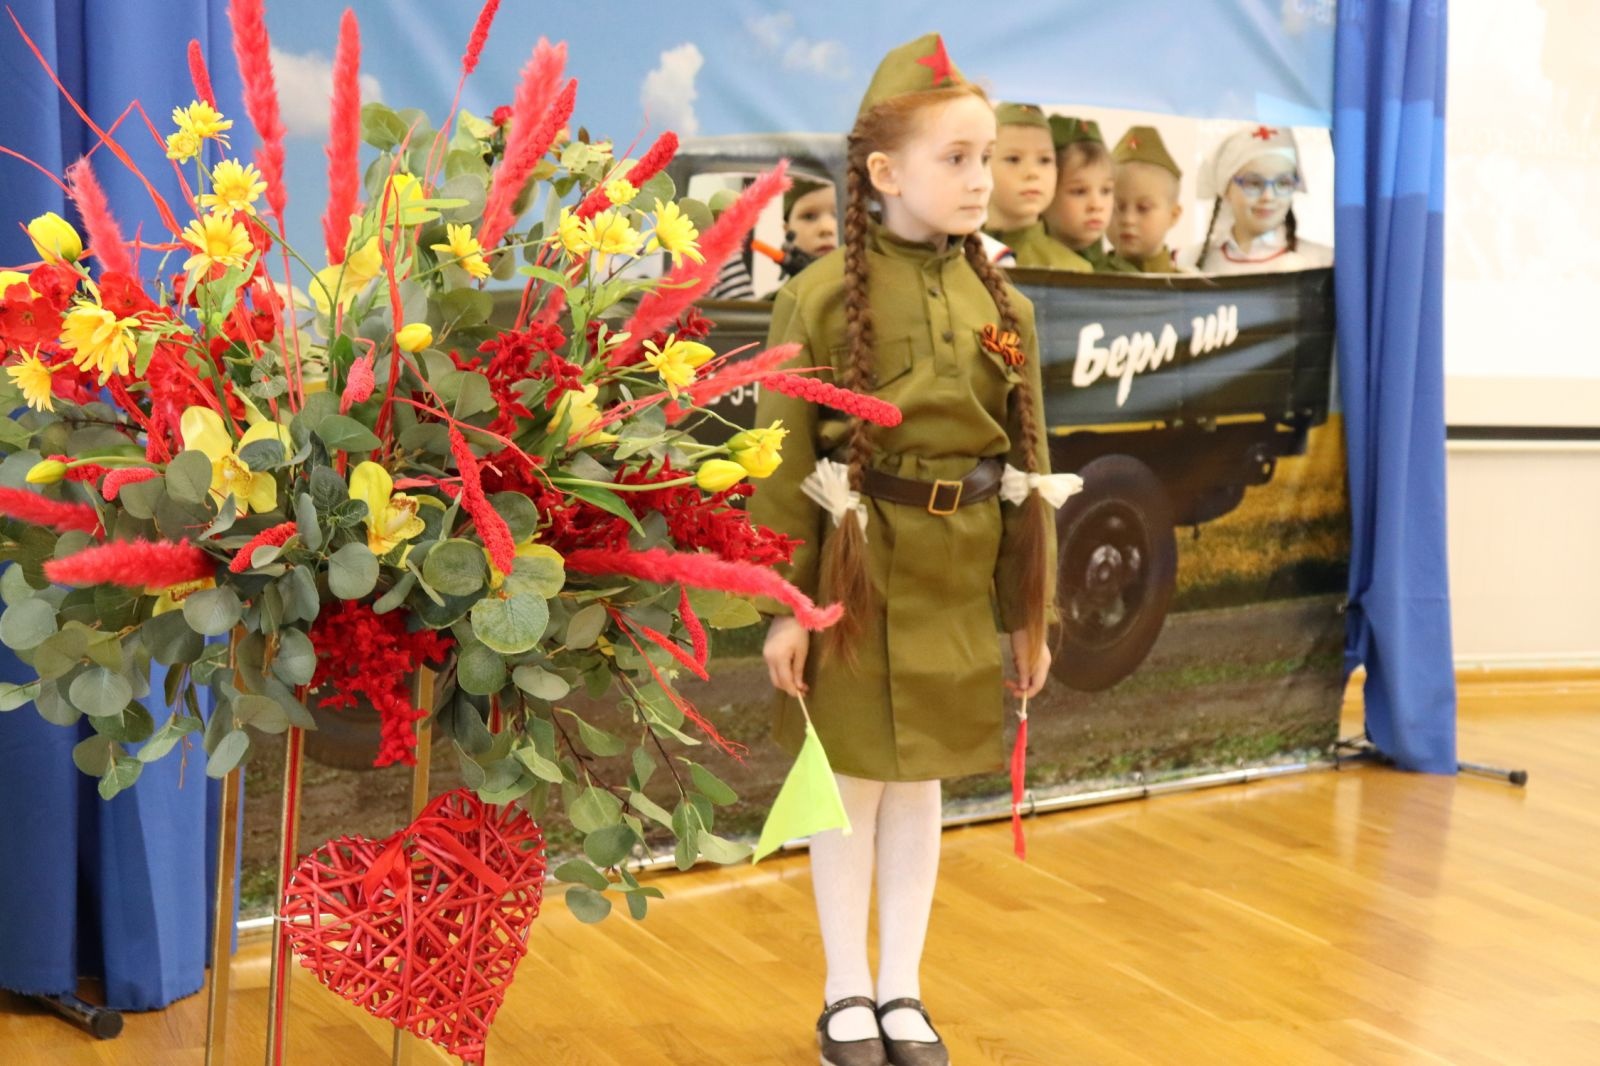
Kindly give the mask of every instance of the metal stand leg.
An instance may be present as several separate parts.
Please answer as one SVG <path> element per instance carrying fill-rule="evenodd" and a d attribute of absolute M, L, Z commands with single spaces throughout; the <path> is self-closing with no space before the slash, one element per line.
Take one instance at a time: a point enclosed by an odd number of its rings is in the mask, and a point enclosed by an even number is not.
<path fill-rule="evenodd" d="M 430 799 L 431 740 L 432 736 L 431 718 L 420 720 L 416 726 L 417 743 L 415 752 L 416 760 L 413 769 L 410 817 L 415 820 Z M 391 1062 L 395 1066 L 408 1066 L 412 1061 L 413 1038 L 396 1026 L 393 1035 Z M 435 676 L 434 671 L 424 669 L 418 676 L 413 694 L 415 706 L 420 706 L 425 693 L 430 711 L 434 702 Z"/>
<path fill-rule="evenodd" d="M 289 880 L 299 859 L 298 836 L 302 781 L 304 734 L 300 728 L 291 727 L 287 734 L 280 832 L 280 858 L 274 908 L 281 912 L 281 902 Z M 286 1045 L 285 1029 L 289 1003 L 290 980 L 292 965 L 288 935 L 280 912 L 275 914 L 269 984 L 267 1066 L 282 1066 Z"/>
<path fill-rule="evenodd" d="M 215 913 L 212 935 L 212 961 L 209 981 L 204 1066 L 221 1066 L 225 1063 L 236 889 L 236 865 L 239 847 L 238 824 L 242 771 L 236 768 L 224 778 L 220 823 L 218 829 Z"/>

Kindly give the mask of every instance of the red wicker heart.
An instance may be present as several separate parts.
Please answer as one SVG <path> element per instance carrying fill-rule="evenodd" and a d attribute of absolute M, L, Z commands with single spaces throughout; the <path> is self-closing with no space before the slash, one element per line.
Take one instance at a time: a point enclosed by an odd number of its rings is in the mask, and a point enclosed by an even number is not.
<path fill-rule="evenodd" d="M 469 1063 L 481 1063 L 489 1029 L 526 947 L 526 934 L 540 907 L 545 870 L 544 841 L 539 827 L 519 808 L 487 806 L 466 790 L 455 790 L 432 801 L 413 824 L 381 842 L 344 836 L 328 842 L 301 860 L 284 894 L 282 913 L 294 954 L 326 987 L 377 1016 L 433 1042 Z"/>

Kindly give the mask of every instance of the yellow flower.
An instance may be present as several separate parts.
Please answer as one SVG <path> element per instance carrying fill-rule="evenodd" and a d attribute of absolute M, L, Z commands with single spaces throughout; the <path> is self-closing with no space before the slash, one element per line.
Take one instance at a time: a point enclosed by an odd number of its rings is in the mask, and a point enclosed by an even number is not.
<path fill-rule="evenodd" d="M 183 232 L 183 241 L 196 251 L 182 264 L 185 271 L 200 269 L 208 272 L 215 265 L 241 267 L 255 249 L 244 226 L 234 221 L 231 214 L 211 212 L 202 219 L 192 220 Z"/>
<path fill-rule="evenodd" d="M 647 253 L 663 249 L 674 256 L 686 257 L 698 262 L 704 261 L 696 243 L 699 233 L 692 220 L 685 215 L 676 203 L 663 203 L 658 200 L 656 210 L 656 225 L 646 249 Z"/>
<path fill-rule="evenodd" d="M 59 215 L 53 212 L 48 212 L 32 219 L 26 229 L 37 252 L 46 263 L 74 262 L 80 257 L 83 248 L 81 238 L 75 229 Z"/>
<path fill-rule="evenodd" d="M 230 495 L 234 498 L 239 515 L 273 510 L 277 502 L 277 482 L 271 473 L 253 471 L 238 453 L 258 440 L 277 440 L 287 451 L 290 447 L 289 430 L 276 422 L 259 422 L 245 431 L 236 449 L 220 415 L 208 407 L 192 406 L 184 410 L 180 420 L 180 433 L 186 450 L 197 450 L 206 455 L 212 462 L 211 495 L 221 506 Z"/>
<path fill-rule="evenodd" d="M 710 347 L 697 342 L 681 340 L 671 335 L 665 345 L 658 349 L 652 342 L 645 342 L 646 360 L 658 373 L 666 385 L 671 396 L 675 399 L 679 391 L 694 380 L 695 369 L 709 361 L 716 354 Z"/>
<path fill-rule="evenodd" d="M 19 271 L 7 270 L 0 270 L 0 299 L 4 298 L 7 291 L 13 286 L 19 284 L 27 285 L 30 279 L 28 275 Z M 30 298 L 33 294 L 31 288 L 29 288 Z"/>
<path fill-rule="evenodd" d="M 79 303 L 63 317 L 60 343 L 73 351 L 72 361 L 79 369 L 99 371 L 98 383 L 103 385 L 113 373 L 127 375 L 137 344 L 134 330 L 141 324 L 137 318 L 118 319 L 113 313 L 94 303 Z"/>
<path fill-rule="evenodd" d="M 605 193 L 612 204 L 619 206 L 628 204 L 638 195 L 639 189 L 625 179 L 619 178 L 608 182 L 604 186 Z"/>
<path fill-rule="evenodd" d="M 191 133 L 199 140 L 214 139 L 226 147 L 229 143 L 224 131 L 231 129 L 234 124 L 232 120 L 227 120 L 208 103 L 201 101 L 194 101 L 186 108 L 175 108 L 172 113 L 172 119 L 179 129 Z"/>
<path fill-rule="evenodd" d="M 424 322 L 409 323 L 396 333 L 396 340 L 400 348 L 409 353 L 419 352 L 427 348 L 433 343 L 434 335 L 430 326 Z"/>
<path fill-rule="evenodd" d="M 64 479 L 68 468 L 66 463 L 59 459 L 44 459 L 35 464 L 30 468 L 25 476 L 25 481 L 30 484 L 44 485 L 57 483 Z"/>
<path fill-rule="evenodd" d="M 212 170 L 212 192 L 201 194 L 198 199 L 199 206 L 228 211 L 243 211 L 253 215 L 255 211 L 253 203 L 266 189 L 266 183 L 260 180 L 262 176 L 253 163 L 242 165 L 236 160 L 228 159 L 218 163 Z"/>
<path fill-rule="evenodd" d="M 637 254 L 643 239 L 627 218 L 619 212 L 607 210 L 599 213 L 589 222 L 589 234 L 592 250 L 600 256 L 599 265 L 603 268 L 605 256 L 617 254 L 631 256 Z"/>
<path fill-rule="evenodd" d="M 415 225 L 427 220 L 432 216 L 428 207 L 418 206 L 425 198 L 423 186 L 416 176 L 405 172 L 398 172 L 387 180 L 381 200 L 389 205 L 385 217 L 388 224 L 392 225 L 395 219 L 394 211 L 399 210 L 399 222 L 405 226 Z"/>
<path fill-rule="evenodd" d="M 737 462 L 721 459 L 711 459 L 701 464 L 696 473 L 696 482 L 699 487 L 709 492 L 719 492 L 730 488 L 745 478 L 746 469 Z"/>
<path fill-rule="evenodd" d="M 167 137 L 166 142 L 166 157 L 181 163 L 186 162 L 198 155 L 201 149 L 201 139 L 189 129 L 180 129 Z"/>
<path fill-rule="evenodd" d="M 573 257 L 585 256 L 593 246 L 593 233 L 590 223 L 576 216 L 570 208 L 563 208 L 560 214 L 557 230 L 557 238 L 565 250 Z"/>
<path fill-rule="evenodd" d="M 13 384 L 19 388 L 28 407 L 40 411 L 53 411 L 52 370 L 35 354 L 26 354 L 14 365 L 5 369 Z"/>
<path fill-rule="evenodd" d="M 447 253 L 472 277 L 481 279 L 490 276 L 491 268 L 483 258 L 481 246 L 473 235 L 470 225 L 450 223 L 447 227 L 447 243 L 430 245 L 433 250 Z"/>
<path fill-rule="evenodd" d="M 755 428 L 735 434 L 727 443 L 731 458 L 745 469 L 752 478 L 763 478 L 770 476 L 782 462 L 780 451 L 782 442 L 788 433 L 779 419 L 768 428 Z"/>
<path fill-rule="evenodd" d="M 215 587 L 215 579 L 208 577 L 187 582 L 183 582 L 160 589 L 146 587 L 146 594 L 157 595 L 152 614 L 158 615 L 182 609 L 183 601 L 189 596 L 201 590 Z"/>
<path fill-rule="evenodd" d="M 416 498 L 393 492 L 393 480 L 386 469 L 373 461 L 362 461 L 350 474 L 350 496 L 367 504 L 368 548 L 381 558 L 406 541 L 413 539 L 424 531 L 425 525 L 418 515 L 419 502 Z"/>
<path fill-rule="evenodd" d="M 590 427 L 602 417 L 595 402 L 598 392 L 598 386 L 590 384 L 579 390 L 569 390 L 560 397 L 553 412 L 553 425 L 559 425 L 564 416 L 570 418 L 569 434 L 578 435 L 577 445 L 584 447 L 616 441 L 616 435 L 598 430 L 591 431 Z"/>
<path fill-rule="evenodd" d="M 343 264 L 329 266 L 317 272 L 310 287 L 310 294 L 320 313 L 327 316 L 331 313 L 332 295 L 337 290 L 339 307 L 347 308 L 382 269 L 382 259 L 377 236 L 373 236 L 367 240 L 361 248 L 347 256 Z"/>

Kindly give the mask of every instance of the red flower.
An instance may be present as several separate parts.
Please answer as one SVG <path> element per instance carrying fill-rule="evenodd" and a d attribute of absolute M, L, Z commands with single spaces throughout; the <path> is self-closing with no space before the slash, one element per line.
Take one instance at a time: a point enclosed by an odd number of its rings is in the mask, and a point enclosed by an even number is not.
<path fill-rule="evenodd" d="M 492 123 L 497 127 L 504 127 L 512 120 L 512 108 L 508 105 L 502 105 L 495 108 L 491 116 Z"/>
<path fill-rule="evenodd" d="M 898 407 L 875 397 L 838 387 L 808 376 L 779 373 L 762 378 L 762 386 L 784 394 L 804 399 L 811 403 L 825 405 L 875 424 L 892 427 L 901 423 L 902 413 Z"/>
<path fill-rule="evenodd" d="M 478 462 L 462 434 L 452 426 L 449 434 L 452 454 L 456 460 L 462 478 L 463 506 L 472 518 L 495 567 L 503 574 L 509 574 L 513 570 L 515 559 L 515 544 L 507 524 L 487 499 L 482 485 Z"/>
<path fill-rule="evenodd" d="M 347 7 L 341 19 L 334 66 L 329 139 L 326 148 L 329 197 L 322 221 L 328 260 L 333 266 L 343 263 L 350 229 L 350 217 L 357 211 L 360 180 L 359 162 L 361 104 L 359 80 L 360 46 L 359 26 L 353 11 Z"/>
<path fill-rule="evenodd" d="M 84 157 L 66 169 L 66 175 L 71 197 L 83 222 L 90 241 L 89 249 L 105 270 L 133 273 L 134 268 L 119 228 L 111 212 L 104 192 L 93 172 L 88 158 Z"/>
<path fill-rule="evenodd" d="M 792 609 L 797 620 L 808 629 L 819 630 L 835 624 L 844 610 L 838 603 L 820 609 L 797 588 L 785 581 L 769 568 L 746 563 L 731 562 L 703 553 L 673 552 L 655 548 L 644 551 L 587 549 L 573 552 L 564 557 L 568 571 L 590 574 L 617 574 L 663 584 L 679 583 L 749 596 L 762 596 L 778 600 Z"/>
<path fill-rule="evenodd" d="M 475 69 L 489 33 L 491 25 L 500 5 L 500 0 L 486 0 L 477 17 L 466 49 L 462 58 L 462 74 L 463 78 L 471 74 Z M 497 117 L 496 124 L 500 124 Z"/>
<path fill-rule="evenodd" d="M 160 475 L 158 470 L 146 467 L 124 467 L 112 470 L 107 473 L 101 487 L 103 497 L 109 502 L 114 501 L 123 486 L 150 480 Z"/>
<path fill-rule="evenodd" d="M 290 521 L 265 528 L 239 549 L 229 564 L 230 573 L 241 574 L 250 569 L 252 555 L 259 548 L 267 546 L 281 546 L 297 533 L 296 522 Z"/>
<path fill-rule="evenodd" d="M 199 99 L 215 108 L 216 102 L 214 93 L 199 41 L 192 38 L 188 46 L 187 55 L 188 65 L 196 93 Z"/>
<path fill-rule="evenodd" d="M 284 183 L 284 139 L 286 131 L 281 119 L 273 69 L 270 54 L 271 46 L 261 0 L 229 0 L 229 20 L 233 29 L 234 49 L 242 81 L 245 107 L 261 141 L 255 159 L 267 187 L 265 195 L 269 206 L 281 225 L 286 204 L 286 191 Z"/>
<path fill-rule="evenodd" d="M 375 387 L 374 371 L 375 353 L 370 351 L 352 363 L 340 401 L 340 414 L 346 414 L 356 404 L 366 401 L 371 395 Z"/>
<path fill-rule="evenodd" d="M 59 501 L 28 490 L 0 487 L 0 516 L 54 529 L 59 532 L 78 531 L 97 533 L 101 530 L 100 516 L 91 505 Z"/>
<path fill-rule="evenodd" d="M 71 268 L 58 264 L 42 264 L 30 273 L 28 286 L 40 297 L 48 301 L 50 305 L 58 311 L 65 311 L 79 283 L 79 276 Z"/>
<path fill-rule="evenodd" d="M 158 305 L 145 293 L 137 279 L 129 274 L 120 272 L 107 272 L 101 275 L 99 282 L 102 306 L 111 311 L 119 318 L 126 318 L 158 310 Z"/>

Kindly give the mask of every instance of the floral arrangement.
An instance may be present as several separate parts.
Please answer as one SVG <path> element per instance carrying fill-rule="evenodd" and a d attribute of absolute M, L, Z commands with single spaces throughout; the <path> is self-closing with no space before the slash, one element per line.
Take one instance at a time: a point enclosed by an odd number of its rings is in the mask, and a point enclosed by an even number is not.
<path fill-rule="evenodd" d="M 247 114 L 260 143 L 247 163 L 237 118 L 218 111 L 198 44 L 189 48 L 195 98 L 173 109 L 167 131 L 145 119 L 177 175 L 181 204 L 144 181 L 167 233 L 129 240 L 86 158 L 67 169 L 64 185 L 85 233 L 53 213 L 28 223 L 39 261 L 0 275 L 0 406 L 0 537 L 0 637 L 38 676 L 0 687 L 0 708 L 32 704 L 52 723 L 93 725 L 73 757 L 109 798 L 176 747 L 202 743 L 209 775 L 224 776 L 248 753 L 249 732 L 313 727 L 306 703 L 370 702 L 382 716 L 380 763 L 411 762 L 420 718 L 453 740 L 469 785 L 489 804 L 518 803 L 537 816 L 558 793 L 586 854 L 555 871 L 580 917 L 603 918 L 616 891 L 641 918 L 650 889 L 619 867 L 652 822 L 675 834 L 679 863 L 738 860 L 750 851 L 713 833 L 715 808 L 733 795 L 706 765 L 677 753 L 704 745 L 740 754 L 673 686 L 677 676 L 706 676 L 709 627 L 754 623 L 753 595 L 777 597 L 814 629 L 838 619 L 773 574 L 793 545 L 749 521 L 738 500 L 781 461 L 782 425 L 752 429 L 712 447 L 692 436 L 717 396 L 754 381 L 883 422 L 899 417 L 895 408 L 782 369 L 794 349 L 716 356 L 694 304 L 786 181 L 782 166 L 758 180 L 719 218 L 677 193 L 662 171 L 677 147 L 670 131 L 630 161 L 606 143 L 567 134 L 577 83 L 564 76 L 565 46 L 537 43 L 510 104 L 487 122 L 453 108 L 436 131 L 421 114 L 359 101 L 359 25 L 346 11 L 336 52 L 322 262 L 309 261 L 286 242 L 282 128 L 260 0 L 233 0 L 230 10 Z M 629 737 L 610 734 L 567 704 L 576 691 L 616 700 L 633 722 Z M 474 70 L 498 2 L 481 11 L 461 63 L 462 82 Z M 490 283 L 520 283 L 514 314 L 497 319 Z M 602 780 L 596 759 L 632 755 L 627 780 Z M 414 679 L 424 667 L 438 672 L 434 699 L 416 702 Z M 645 793 L 663 763 L 673 771 L 666 803 Z M 93 127 L 109 158 L 134 166 L 112 133 Z M 157 722 L 148 707 L 156 685 L 173 713 Z M 649 258 L 666 268 L 652 279 L 631 267 Z"/>

